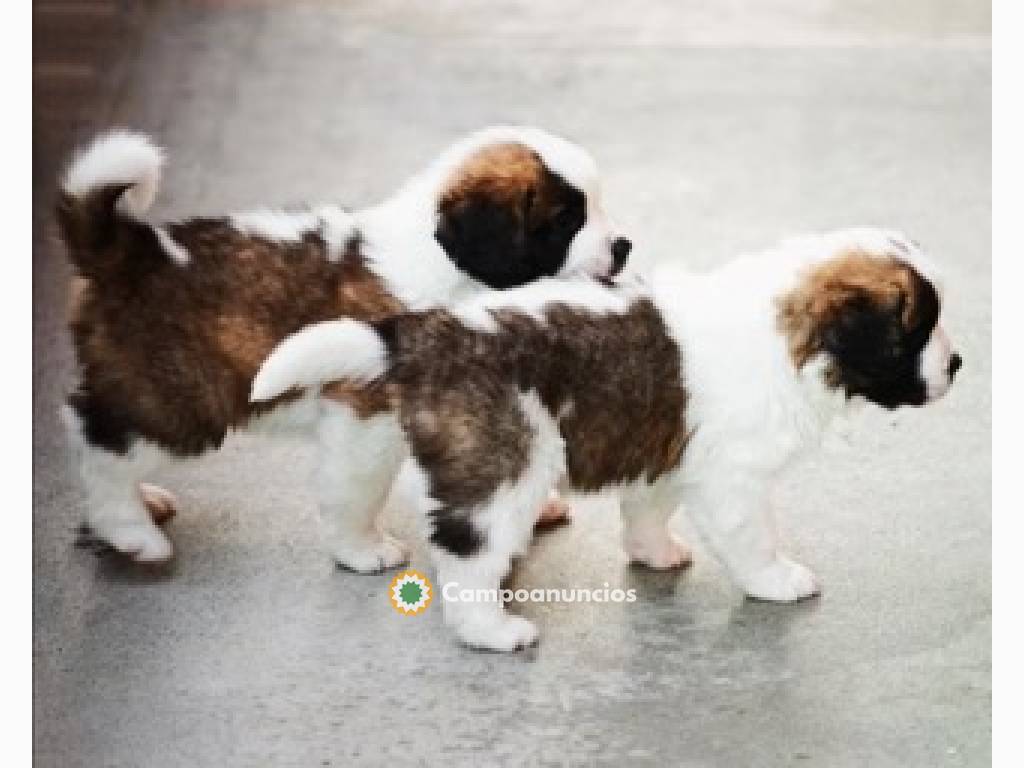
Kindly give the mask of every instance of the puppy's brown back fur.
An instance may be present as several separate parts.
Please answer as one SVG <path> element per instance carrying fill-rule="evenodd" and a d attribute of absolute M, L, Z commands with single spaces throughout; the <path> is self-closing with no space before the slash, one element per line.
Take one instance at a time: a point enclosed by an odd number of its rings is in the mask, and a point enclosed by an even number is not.
<path fill-rule="evenodd" d="M 370 388 L 386 393 L 396 405 L 413 454 L 429 480 L 429 494 L 440 506 L 431 513 L 431 542 L 461 556 L 469 556 L 483 544 L 482 534 L 472 522 L 472 513 L 504 486 L 516 483 L 527 469 L 535 434 L 519 395 L 533 391 L 556 423 L 564 442 L 568 477 L 574 489 L 589 491 L 640 480 L 650 483 L 679 465 L 690 434 L 686 418 L 687 395 L 681 378 L 681 353 L 652 302 L 642 297 L 620 314 L 606 314 L 558 303 L 546 307 L 542 320 L 514 309 L 491 310 L 497 327 L 492 331 L 474 330 L 445 310 L 395 315 L 374 325 L 389 351 L 390 367 Z"/>
<path fill-rule="evenodd" d="M 445 310 L 399 315 L 375 324 L 391 353 L 392 365 L 382 382 L 398 391 L 404 426 L 420 463 L 429 469 L 437 485 L 431 494 L 445 503 L 463 506 L 481 502 L 503 482 L 514 481 L 526 463 L 532 433 L 518 402 L 518 394 L 535 390 L 547 411 L 555 417 L 566 443 L 567 471 L 574 487 L 585 492 L 642 478 L 649 482 L 678 465 L 688 434 L 685 418 L 687 395 L 682 383 L 680 353 L 655 306 L 646 298 L 636 300 L 622 314 L 602 314 L 555 302 L 545 310 L 543 321 L 513 309 L 493 310 L 497 331 L 473 331 Z"/>
<path fill-rule="evenodd" d="M 324 240 L 314 231 L 295 243 L 273 242 L 239 232 L 225 219 L 198 219 L 165 227 L 170 237 L 195 257 L 184 267 L 169 260 L 147 225 L 124 220 L 113 247 L 129 250 L 115 273 L 100 278 L 76 278 L 70 324 L 82 372 L 80 390 L 71 397 L 91 441 L 114 450 L 126 450 L 134 437 L 140 435 L 179 455 L 196 454 L 220 444 L 229 428 L 238 426 L 276 403 L 253 406 L 247 401 L 251 382 L 261 362 L 281 339 L 309 323 L 341 317 L 375 321 L 402 308 L 365 264 L 355 238 L 340 259 L 330 261 Z"/>

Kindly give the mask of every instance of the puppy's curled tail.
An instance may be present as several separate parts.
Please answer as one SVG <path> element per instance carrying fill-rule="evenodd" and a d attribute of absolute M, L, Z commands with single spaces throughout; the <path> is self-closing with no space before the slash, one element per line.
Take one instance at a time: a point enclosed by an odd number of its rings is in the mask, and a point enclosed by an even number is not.
<path fill-rule="evenodd" d="M 72 262 L 85 277 L 99 277 L 118 266 L 124 250 L 113 246 L 117 237 L 119 220 L 139 217 L 149 208 L 155 198 L 163 159 L 163 152 L 144 134 L 119 130 L 99 135 L 74 158 L 61 180 L 57 216 L 62 235 Z"/>
<path fill-rule="evenodd" d="M 370 325 L 350 319 L 323 322 L 306 327 L 282 341 L 263 363 L 253 382 L 250 395 L 250 402 L 267 401 L 296 388 L 317 388 L 329 382 L 343 380 L 359 383 L 369 382 L 385 373 L 388 368 L 388 352 L 380 336 Z"/>

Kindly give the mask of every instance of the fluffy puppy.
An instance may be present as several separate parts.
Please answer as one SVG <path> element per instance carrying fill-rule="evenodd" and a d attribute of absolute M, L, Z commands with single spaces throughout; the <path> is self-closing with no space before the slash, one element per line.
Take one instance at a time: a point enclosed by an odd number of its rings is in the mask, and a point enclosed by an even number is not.
<path fill-rule="evenodd" d="M 944 395 L 961 363 L 940 323 L 940 294 L 934 273 L 917 245 L 896 233 L 861 228 L 794 240 L 764 254 L 743 257 L 710 274 L 696 275 L 662 267 L 650 285 L 608 287 L 592 282 L 545 281 L 507 293 L 486 295 L 455 310 L 400 314 L 376 323 L 334 322 L 311 327 L 285 341 L 267 360 L 255 380 L 252 399 L 263 402 L 297 387 L 317 387 L 326 380 L 362 381 L 397 409 L 422 482 L 423 508 L 440 582 L 494 596 L 513 556 L 525 551 L 540 503 L 564 472 L 576 490 L 621 489 L 625 550 L 631 559 L 654 568 L 675 568 L 690 561 L 689 549 L 666 528 L 669 518 L 683 502 L 704 537 L 748 596 L 771 601 L 793 601 L 816 594 L 819 585 L 810 571 L 779 551 L 767 502 L 772 481 L 800 449 L 813 445 L 829 421 L 857 401 L 889 408 L 922 405 Z M 534 642 L 537 628 L 492 602 L 444 602 L 445 619 L 465 643 L 489 649 L 510 650 Z"/>
<path fill-rule="evenodd" d="M 261 423 L 314 430 L 322 447 L 318 480 L 319 502 L 330 531 L 332 553 L 340 564 L 362 572 L 397 565 L 406 559 L 406 548 L 382 532 L 376 520 L 403 455 L 400 428 L 379 398 L 341 384 L 303 398 L 287 396 L 255 406 L 248 399 L 253 375 L 272 348 L 289 334 L 311 323 L 344 316 L 372 322 L 404 310 L 420 310 L 489 288 L 506 289 L 546 276 L 572 274 L 611 276 L 623 266 L 630 242 L 616 235 L 601 207 L 596 164 L 581 147 L 535 128 L 498 128 L 483 130 L 455 144 L 383 204 L 351 213 L 330 204 L 296 211 L 267 210 L 154 225 L 140 219 L 155 195 L 163 154 L 143 135 L 118 131 L 99 137 L 73 161 L 62 181 L 57 217 L 69 257 L 77 272 L 72 287 L 70 322 L 81 379 L 65 410 L 67 427 L 80 454 L 88 526 L 101 538 L 140 561 L 161 561 L 172 555 L 171 543 L 153 521 L 173 513 L 174 499 L 167 491 L 141 482 L 166 458 L 194 457 L 219 446 L 229 430 Z"/>

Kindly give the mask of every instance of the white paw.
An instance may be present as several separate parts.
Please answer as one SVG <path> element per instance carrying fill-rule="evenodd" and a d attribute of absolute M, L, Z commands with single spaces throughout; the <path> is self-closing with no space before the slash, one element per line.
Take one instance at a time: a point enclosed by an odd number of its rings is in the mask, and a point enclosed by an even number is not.
<path fill-rule="evenodd" d="M 649 536 L 643 539 L 626 537 L 625 548 L 627 555 L 632 563 L 638 563 L 657 570 L 680 568 L 687 566 L 692 562 L 692 553 L 688 547 L 673 534 L 666 531 L 655 536 Z"/>
<path fill-rule="evenodd" d="M 792 602 L 819 594 L 820 586 L 815 576 L 808 568 L 785 557 L 780 557 L 750 578 L 743 580 L 743 586 L 748 596 L 761 600 L 777 602 Z"/>
<path fill-rule="evenodd" d="M 93 526 L 97 535 L 115 549 L 139 562 L 150 563 L 164 562 L 170 559 L 173 553 L 172 544 L 165 534 L 149 520 L 139 522 L 107 523 Z"/>
<path fill-rule="evenodd" d="M 174 495 L 159 486 L 147 483 L 139 483 L 139 493 L 154 522 L 160 525 L 171 519 L 177 513 L 177 501 Z"/>
<path fill-rule="evenodd" d="M 381 539 L 348 542 L 334 547 L 333 556 L 338 565 L 344 568 L 361 573 L 374 573 L 406 564 L 410 555 L 408 548 L 400 541 L 383 533 Z"/>
<path fill-rule="evenodd" d="M 488 613 L 486 617 L 481 616 L 462 623 L 455 629 L 461 641 L 472 648 L 502 652 L 510 652 L 528 647 L 537 642 L 539 634 L 535 625 L 525 618 L 508 613 L 503 610 L 499 613 Z"/>

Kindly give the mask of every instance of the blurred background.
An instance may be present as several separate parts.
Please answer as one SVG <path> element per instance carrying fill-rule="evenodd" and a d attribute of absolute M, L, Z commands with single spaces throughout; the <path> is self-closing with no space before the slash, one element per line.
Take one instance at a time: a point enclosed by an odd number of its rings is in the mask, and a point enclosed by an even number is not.
<path fill-rule="evenodd" d="M 655 0 L 613 3 L 354 0 L 350 2 L 36 0 L 34 6 L 34 741 L 39 765 L 252 765 L 632 763 L 698 765 L 986 765 L 990 759 L 990 613 L 991 65 L 989 4 L 970 0 Z M 776 496 L 783 539 L 825 582 L 821 600 L 790 607 L 747 603 L 697 543 L 697 562 L 684 575 L 644 573 L 622 563 L 614 506 L 606 499 L 576 501 L 577 521 L 540 539 L 513 579 L 521 587 L 635 587 L 642 598 L 630 605 L 526 605 L 515 608 L 540 624 L 541 647 L 510 657 L 471 653 L 455 645 L 436 612 L 399 618 L 384 598 L 389 577 L 336 572 L 319 545 L 307 447 L 234 437 L 219 455 L 159 478 L 179 495 L 183 510 L 169 528 L 178 556 L 166 569 L 146 570 L 74 546 L 81 496 L 66 460 L 55 411 L 73 380 L 73 362 L 62 324 L 67 267 L 52 239 L 53 183 L 71 148 L 106 126 L 129 126 L 151 132 L 170 154 L 154 218 L 327 200 L 358 207 L 380 200 L 460 134 L 499 121 L 536 124 L 577 140 L 593 153 L 602 169 L 607 207 L 635 243 L 634 264 L 672 258 L 702 269 L 797 232 L 864 223 L 899 227 L 924 244 L 946 271 L 947 322 L 966 364 L 949 397 L 924 411 L 870 414 L 850 426 L 847 436 L 789 476 Z M 417 537 L 398 490 L 390 514 L 393 529 Z M 412 566 L 429 567 L 421 545 Z"/>

